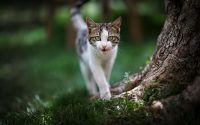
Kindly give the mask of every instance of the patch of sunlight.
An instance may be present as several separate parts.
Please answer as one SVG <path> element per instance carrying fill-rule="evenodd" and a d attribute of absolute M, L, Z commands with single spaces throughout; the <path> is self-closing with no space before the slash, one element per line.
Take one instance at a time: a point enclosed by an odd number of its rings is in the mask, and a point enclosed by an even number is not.
<path fill-rule="evenodd" d="M 158 7 L 154 7 L 153 4 L 152 4 L 148 2 L 139 2 L 137 6 L 138 10 L 141 15 L 149 15 L 147 16 L 152 15 L 156 13 L 157 14 L 158 13 L 157 10 Z"/>
<path fill-rule="evenodd" d="M 46 36 L 45 29 L 43 28 L 35 28 L 37 29 L 33 29 L 32 31 L 25 33 L 24 34 L 24 44 L 27 45 L 32 45 L 36 43 L 41 43 L 43 41 L 44 42 L 46 38 Z"/>
<path fill-rule="evenodd" d="M 68 7 L 59 7 L 61 8 L 57 8 L 59 9 L 57 10 L 55 15 L 56 15 L 55 19 L 56 23 L 57 24 L 62 27 L 65 27 L 67 23 L 68 24 L 70 21 L 70 11 Z"/>
<path fill-rule="evenodd" d="M 31 45 L 44 43 L 46 40 L 46 36 L 45 29 L 40 27 L 36 27 L 36 28 L 29 30 L 31 29 L 21 29 L 15 33 L 13 34 L 7 33 L 5 32 L 0 34 L 0 45 L 17 46 L 31 46 Z"/>
<path fill-rule="evenodd" d="M 99 15 L 101 15 L 100 12 L 100 7 L 98 3 L 96 2 L 91 2 L 87 4 L 83 7 L 83 11 L 82 12 L 84 13 L 82 14 L 90 17 L 95 20 L 95 19 L 99 19 L 100 18 Z"/>
<path fill-rule="evenodd" d="M 125 12 L 127 8 L 126 7 L 126 6 L 123 1 L 111 1 L 111 2 L 110 6 L 112 10 L 120 12 L 123 12 L 121 11 Z"/>
<path fill-rule="evenodd" d="M 51 101 L 43 100 L 41 99 L 39 95 L 35 95 L 35 96 L 32 101 L 28 102 L 27 105 L 26 109 L 27 113 L 31 113 L 35 112 L 39 109 L 44 108 L 48 108 L 52 106 L 52 102 Z"/>

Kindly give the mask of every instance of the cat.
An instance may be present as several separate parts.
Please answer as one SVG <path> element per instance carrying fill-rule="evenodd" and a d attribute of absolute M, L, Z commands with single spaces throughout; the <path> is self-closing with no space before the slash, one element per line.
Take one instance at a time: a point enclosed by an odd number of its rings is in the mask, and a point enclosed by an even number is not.
<path fill-rule="evenodd" d="M 110 87 L 109 82 L 111 71 L 117 55 L 119 40 L 120 42 L 120 35 L 121 17 L 118 17 L 115 21 L 108 23 L 98 23 L 94 22 L 91 18 L 87 17 L 85 22 L 82 17 L 80 13 L 80 7 L 75 6 L 71 10 L 72 21 L 77 33 L 76 43 L 76 47 L 77 53 L 79 57 L 80 63 L 80 68 L 85 80 L 86 84 L 88 90 L 90 95 L 96 95 L 97 93 L 97 87 L 98 85 L 100 96 L 100 98 L 104 100 L 109 100 L 111 97 Z"/>

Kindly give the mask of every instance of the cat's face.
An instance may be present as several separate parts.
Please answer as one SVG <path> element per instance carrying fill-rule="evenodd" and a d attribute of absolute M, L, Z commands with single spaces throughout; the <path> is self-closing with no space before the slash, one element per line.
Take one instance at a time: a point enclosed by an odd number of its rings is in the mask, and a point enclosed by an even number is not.
<path fill-rule="evenodd" d="M 121 21 L 121 17 L 117 18 L 114 22 L 108 23 L 96 23 L 91 19 L 88 17 L 87 16 L 86 21 L 88 27 L 89 37 L 88 35 L 89 42 L 94 48 L 99 50 L 103 52 L 106 52 L 112 49 L 117 45 L 118 45 L 120 38 L 120 31 Z"/>

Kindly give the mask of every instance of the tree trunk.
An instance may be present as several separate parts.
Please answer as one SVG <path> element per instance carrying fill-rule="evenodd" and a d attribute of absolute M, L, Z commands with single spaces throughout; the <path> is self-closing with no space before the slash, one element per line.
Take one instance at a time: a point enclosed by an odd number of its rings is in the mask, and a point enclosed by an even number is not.
<path fill-rule="evenodd" d="M 137 2 L 139 1 L 135 0 L 125 0 L 125 3 L 128 10 L 128 18 L 130 19 L 128 19 L 130 26 L 130 33 L 132 34 L 130 34 L 133 40 L 137 42 L 142 40 L 143 35 L 142 31 L 142 27 L 139 13 L 137 7 Z"/>
<path fill-rule="evenodd" d="M 53 26 L 54 22 L 55 14 L 56 10 L 56 6 L 57 5 L 53 4 L 52 0 L 49 6 L 48 11 L 48 12 L 46 20 L 46 24 L 47 38 L 49 42 L 51 42 L 54 34 L 54 29 L 53 28 L 54 24 Z"/>
<path fill-rule="evenodd" d="M 190 109 L 192 106 L 200 103 L 200 42 L 200 0 L 189 0 L 185 1 L 181 0 L 165 0 L 166 20 L 163 28 L 157 40 L 157 44 L 156 49 L 149 64 L 139 73 L 129 76 L 128 80 L 121 81 L 118 86 L 113 87 L 111 90 L 114 93 L 122 93 L 115 97 L 121 97 L 128 96 L 129 99 L 136 101 L 142 99 L 148 101 L 153 109 L 162 109 L 164 110 L 176 105 L 178 107 L 185 110 Z"/>
<path fill-rule="evenodd" d="M 104 22 L 107 21 L 108 21 L 110 14 L 110 0 L 102 0 L 101 5 L 102 10 L 101 8 L 102 12 L 102 18 Z"/>

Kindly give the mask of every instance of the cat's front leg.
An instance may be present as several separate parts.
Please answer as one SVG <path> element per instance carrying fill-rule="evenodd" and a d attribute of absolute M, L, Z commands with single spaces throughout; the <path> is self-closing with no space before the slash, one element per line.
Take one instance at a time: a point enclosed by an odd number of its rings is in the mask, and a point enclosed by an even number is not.
<path fill-rule="evenodd" d="M 88 90 L 90 95 L 95 96 L 97 93 L 96 85 L 93 76 L 92 78 L 92 73 L 89 68 L 90 67 L 86 66 L 83 62 L 80 62 L 80 67 L 83 75 L 86 82 L 86 86 Z"/>
<path fill-rule="evenodd" d="M 109 82 L 112 70 L 114 64 L 117 54 L 118 47 L 116 46 L 112 51 L 112 55 L 109 59 L 109 60 L 106 61 L 103 65 L 104 70 L 106 77 L 107 81 Z"/>
<path fill-rule="evenodd" d="M 101 99 L 109 100 L 111 97 L 111 95 L 109 87 L 109 83 L 107 81 L 104 71 L 102 66 L 95 64 L 97 65 L 91 64 L 90 63 L 91 70 L 93 74 L 93 76 L 99 88 L 100 94 Z"/>
<path fill-rule="evenodd" d="M 115 61 L 111 60 L 107 62 L 104 66 L 104 70 L 107 81 L 108 82 L 109 82 L 112 70 L 112 69 L 114 62 Z"/>

